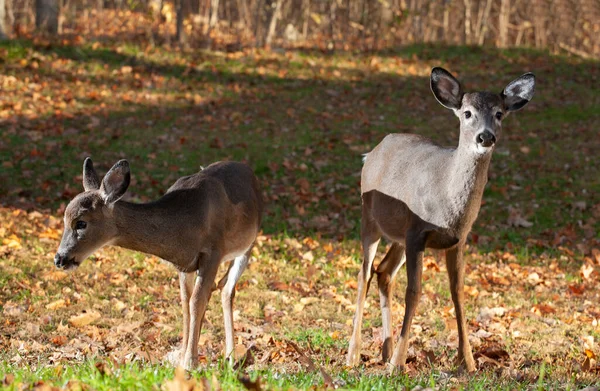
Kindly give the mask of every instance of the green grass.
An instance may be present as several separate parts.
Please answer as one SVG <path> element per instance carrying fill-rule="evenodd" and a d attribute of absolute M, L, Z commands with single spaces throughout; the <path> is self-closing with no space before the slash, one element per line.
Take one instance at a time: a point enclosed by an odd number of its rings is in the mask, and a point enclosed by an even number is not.
<path fill-rule="evenodd" d="M 173 368 L 158 364 L 127 363 L 122 365 L 96 360 L 90 360 L 78 365 L 61 365 L 24 368 L 3 364 L 0 368 L 0 373 L 13 374 L 12 383 L 1 388 L 7 390 L 17 390 L 40 382 L 62 388 L 73 389 L 84 386 L 97 390 L 129 389 L 134 390 L 160 389 L 162 384 L 173 379 L 175 375 Z M 253 371 L 247 374 L 243 372 L 233 370 L 228 365 L 217 364 L 200 371 L 195 371 L 188 375 L 197 384 L 205 381 L 224 390 L 245 390 L 245 386 L 237 379 L 241 376 L 247 376 L 253 381 L 259 380 L 263 387 L 270 389 L 310 389 L 323 387 L 324 383 L 320 373 L 301 373 L 269 371 Z M 412 389 L 418 386 L 440 389 L 456 389 L 452 374 L 432 370 L 417 376 L 400 375 L 386 376 L 343 371 L 332 375 L 338 389 L 367 390 L 382 390 L 403 388 Z M 558 383 L 552 379 L 552 373 L 548 366 L 543 363 L 533 368 L 530 375 L 519 380 L 508 380 L 487 373 L 473 376 L 459 389 L 480 390 L 496 389 L 503 390 L 553 389 L 557 387 L 569 389 L 582 385 L 572 380 L 566 383 Z"/>

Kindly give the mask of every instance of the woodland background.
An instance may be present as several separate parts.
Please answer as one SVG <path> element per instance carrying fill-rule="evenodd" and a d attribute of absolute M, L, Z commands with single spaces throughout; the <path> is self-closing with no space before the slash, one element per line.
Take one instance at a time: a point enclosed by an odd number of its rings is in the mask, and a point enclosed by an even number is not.
<path fill-rule="evenodd" d="M 100 37 L 112 29 L 125 27 L 114 13 L 134 11 L 146 15 L 146 23 L 136 32 L 150 42 L 174 42 L 193 47 L 222 47 L 231 50 L 249 45 L 269 46 L 275 42 L 301 46 L 308 41 L 326 50 L 359 48 L 363 50 L 375 50 L 405 44 L 431 42 L 465 45 L 493 45 L 499 47 L 516 47 L 523 46 L 550 50 L 554 52 L 565 51 L 582 56 L 600 56 L 600 3 L 595 0 L 358 0 L 177 0 L 173 1 L 159 0 L 0 0 L 0 37 L 13 34 L 18 37 L 34 25 L 52 34 L 82 34 L 88 37 Z M 90 25 L 91 16 L 97 23 Z"/>

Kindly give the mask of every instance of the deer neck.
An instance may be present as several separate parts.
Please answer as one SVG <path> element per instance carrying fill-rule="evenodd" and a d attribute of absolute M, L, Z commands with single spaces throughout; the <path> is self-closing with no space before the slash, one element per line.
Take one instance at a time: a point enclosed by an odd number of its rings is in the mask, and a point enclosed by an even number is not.
<path fill-rule="evenodd" d="M 458 228 L 465 228 L 469 231 L 472 224 L 476 218 L 480 207 L 484 189 L 488 178 L 488 170 L 492 154 L 488 153 L 484 155 L 478 154 L 473 151 L 470 146 L 459 144 L 459 146 L 454 152 L 449 168 L 448 195 L 454 211 L 452 220 L 454 225 Z"/>
<path fill-rule="evenodd" d="M 123 201 L 119 201 L 113 205 L 113 215 L 118 232 L 114 244 L 132 250 L 148 253 L 169 260 L 181 251 L 182 239 L 179 233 L 181 221 L 173 218 L 174 211 L 158 202 L 138 204 Z"/>

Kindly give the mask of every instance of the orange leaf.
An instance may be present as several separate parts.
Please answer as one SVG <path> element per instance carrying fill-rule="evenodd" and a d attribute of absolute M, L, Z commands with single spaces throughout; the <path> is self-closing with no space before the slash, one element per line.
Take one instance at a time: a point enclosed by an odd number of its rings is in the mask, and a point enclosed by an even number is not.
<path fill-rule="evenodd" d="M 65 336 L 60 335 L 62 336 L 57 336 L 52 338 L 51 341 L 54 345 L 58 346 L 62 346 L 68 342 L 68 338 Z"/>
<path fill-rule="evenodd" d="M 592 350 L 589 349 L 585 349 L 585 353 L 588 358 L 592 359 L 596 359 L 596 355 L 595 354 Z"/>

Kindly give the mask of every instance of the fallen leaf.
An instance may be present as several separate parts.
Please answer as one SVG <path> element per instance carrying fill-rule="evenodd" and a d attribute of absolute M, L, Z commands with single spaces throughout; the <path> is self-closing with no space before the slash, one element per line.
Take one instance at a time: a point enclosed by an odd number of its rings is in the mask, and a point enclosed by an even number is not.
<path fill-rule="evenodd" d="M 42 279 L 46 281 L 58 281 L 63 279 L 69 275 L 66 272 L 57 270 L 53 270 L 42 274 Z"/>
<path fill-rule="evenodd" d="M 586 263 L 585 263 L 581 266 L 580 271 L 580 272 L 584 280 L 591 280 L 591 276 L 594 271 L 594 267 L 593 266 Z"/>
<path fill-rule="evenodd" d="M 55 310 L 62 308 L 66 306 L 66 302 L 64 299 L 60 299 L 46 305 L 45 307 L 46 309 Z"/>
<path fill-rule="evenodd" d="M 556 313 L 556 309 L 548 305 L 544 304 L 537 304 L 532 307 L 531 311 L 536 314 L 539 315 L 545 315 L 553 313 Z"/>
<path fill-rule="evenodd" d="M 69 320 L 69 322 L 72 326 L 77 327 L 82 327 L 90 324 L 99 319 L 102 316 L 97 312 L 92 312 L 86 312 L 78 315 L 72 316 Z"/>
<path fill-rule="evenodd" d="M 167 391 L 192 391 L 199 390 L 199 391 L 204 389 L 203 385 L 197 383 L 197 381 L 193 378 L 188 379 L 186 375 L 186 371 L 181 367 L 177 367 L 175 370 L 174 379 L 166 381 L 163 385 L 163 389 Z"/>
<path fill-rule="evenodd" d="M 66 336 L 60 335 L 62 336 L 58 336 L 51 338 L 51 342 L 55 345 L 57 346 L 61 346 L 65 345 L 68 341 L 68 339 Z"/>

